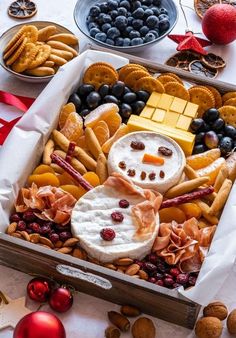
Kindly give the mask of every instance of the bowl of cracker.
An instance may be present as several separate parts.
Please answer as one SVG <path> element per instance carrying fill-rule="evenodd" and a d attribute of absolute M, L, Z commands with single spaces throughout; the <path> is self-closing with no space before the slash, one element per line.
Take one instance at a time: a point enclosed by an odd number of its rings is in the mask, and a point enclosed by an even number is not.
<path fill-rule="evenodd" d="M 178 19 L 178 10 L 174 0 L 144 0 L 140 1 L 128 0 L 86 0 L 77 0 L 74 11 L 74 18 L 75 22 L 82 33 L 95 43 L 105 47 L 128 53 L 133 52 L 142 51 L 160 41 L 164 38 L 172 31 L 176 24 Z"/>
<path fill-rule="evenodd" d="M 0 38 L 0 64 L 5 70 L 19 79 L 29 82 L 38 83 L 50 81 L 59 68 L 78 55 L 79 47 L 78 38 L 70 31 L 66 28 L 53 22 L 43 21 L 35 21 L 28 24 L 20 24 L 12 27 L 2 34 Z"/>

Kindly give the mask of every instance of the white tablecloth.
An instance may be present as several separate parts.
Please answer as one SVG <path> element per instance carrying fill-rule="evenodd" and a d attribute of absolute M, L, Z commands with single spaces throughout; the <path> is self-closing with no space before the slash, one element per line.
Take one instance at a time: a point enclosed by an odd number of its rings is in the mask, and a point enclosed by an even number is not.
<path fill-rule="evenodd" d="M 100 338 L 104 337 L 104 331 L 108 324 L 107 315 L 107 311 L 120 309 L 117 305 L 88 296 L 84 294 L 79 293 L 74 296 L 74 304 L 71 310 L 62 315 L 57 315 L 62 320 L 66 330 L 67 338 Z M 53 21 L 65 26 L 79 36 L 81 48 L 87 41 L 81 34 L 74 23 L 73 16 L 73 11 L 76 0 L 65 1 L 61 0 L 54 1 L 44 0 L 37 0 L 38 12 L 31 20 L 44 20 Z M 26 286 L 31 277 L 27 275 L 0 265 L 0 290 L 7 294 L 10 298 L 18 298 L 26 295 Z M 2 67 L 0 70 L 0 90 L 8 91 L 15 94 L 36 97 L 43 90 L 44 85 L 34 85 L 25 83 L 18 80 L 9 75 Z M 236 42 L 226 46 L 211 46 L 210 50 L 224 58 L 227 64 L 226 68 L 219 74 L 217 79 L 236 84 L 235 70 L 236 68 Z M 167 38 L 155 46 L 146 50 L 138 55 L 157 62 L 164 63 L 167 58 L 175 53 L 176 44 Z M 157 328 L 157 336 L 160 338 L 165 338 L 173 336 L 180 338 L 192 337 L 195 335 L 191 331 L 154 318 L 153 319 Z M 231 275 L 227 280 L 223 288 L 215 298 L 226 302 L 230 310 L 236 307 L 236 274 L 233 270 Z M 8 28 L 20 22 L 7 16 L 7 8 L 11 1 L 7 0 L 0 0 L 0 33 L 2 33 Z M 185 8 L 190 27 L 196 32 L 201 32 L 201 22 L 198 18 L 193 10 Z M 183 34 L 186 27 L 181 11 L 178 23 L 173 32 L 177 34 Z M 13 330 L 9 329 L 0 331 L 0 338 L 8 338 L 12 337 Z M 36 310 L 38 306 L 27 298 L 26 305 L 32 310 Z M 193 6 L 193 0 L 185 0 L 185 4 L 189 6 Z M 230 337 L 226 329 L 224 329 L 223 338 Z M 42 310 L 51 311 L 48 306 L 43 306 Z M 127 333 L 122 335 L 122 337 L 131 337 L 131 334 Z"/>

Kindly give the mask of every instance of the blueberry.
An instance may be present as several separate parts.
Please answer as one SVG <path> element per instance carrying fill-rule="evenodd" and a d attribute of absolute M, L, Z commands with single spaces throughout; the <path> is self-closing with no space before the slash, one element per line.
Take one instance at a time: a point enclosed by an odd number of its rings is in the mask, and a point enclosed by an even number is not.
<path fill-rule="evenodd" d="M 143 35 L 143 37 L 146 36 L 147 33 L 149 33 L 149 28 L 147 26 L 143 26 L 139 31 L 142 37 Z"/>
<path fill-rule="evenodd" d="M 124 38 L 123 45 L 125 47 L 130 46 L 131 42 L 130 38 Z"/>
<path fill-rule="evenodd" d="M 105 42 L 107 44 L 111 45 L 115 45 L 115 43 L 113 39 L 107 38 Z"/>
<path fill-rule="evenodd" d="M 108 5 L 108 9 L 111 10 L 116 10 L 118 8 L 118 4 L 117 1 L 113 0 L 108 0 L 107 5 Z"/>
<path fill-rule="evenodd" d="M 111 23 L 112 21 L 112 19 L 110 15 L 108 14 L 103 14 L 103 22 L 106 23 Z"/>
<path fill-rule="evenodd" d="M 113 10 L 110 12 L 109 13 L 112 19 L 115 19 L 118 15 L 118 11 L 117 10 Z"/>
<path fill-rule="evenodd" d="M 84 117 L 88 115 L 90 112 L 90 110 L 86 108 L 82 110 L 81 109 L 80 116 Z"/>
<path fill-rule="evenodd" d="M 117 16 L 115 20 L 115 25 L 119 30 L 123 30 L 127 27 L 128 21 L 126 17 L 124 16 Z"/>
<path fill-rule="evenodd" d="M 158 25 L 159 21 L 157 17 L 153 15 L 151 16 L 149 16 L 146 21 L 146 25 L 150 28 L 154 28 Z"/>
<path fill-rule="evenodd" d="M 126 86 L 125 85 L 124 91 L 124 95 L 128 93 L 132 92 L 130 88 Z"/>
<path fill-rule="evenodd" d="M 202 144 L 204 140 L 205 133 L 203 132 L 201 132 L 197 134 L 195 140 L 195 144 L 197 145 L 198 144 Z"/>
<path fill-rule="evenodd" d="M 91 6 L 89 13 L 89 15 L 96 17 L 97 16 L 101 13 L 101 9 L 97 6 L 96 5 L 92 7 Z"/>
<path fill-rule="evenodd" d="M 165 31 L 169 29 L 170 25 L 170 23 L 168 19 L 164 19 L 160 21 L 159 22 L 159 27 L 160 31 L 164 32 Z"/>
<path fill-rule="evenodd" d="M 153 4 L 153 0 L 143 0 L 142 4 L 143 2 L 143 5 L 150 6 Z"/>
<path fill-rule="evenodd" d="M 124 7 L 119 7 L 117 11 L 118 11 L 118 15 L 125 16 L 127 16 L 127 9 Z"/>
<path fill-rule="evenodd" d="M 150 30 L 149 33 L 152 33 L 155 37 L 155 39 L 159 37 L 158 29 L 154 30 Z"/>
<path fill-rule="evenodd" d="M 135 19 L 139 19 L 143 18 L 145 12 L 144 11 L 142 7 L 139 8 L 138 8 L 133 12 L 133 16 Z"/>
<path fill-rule="evenodd" d="M 161 0 L 153 0 L 153 5 L 159 7 L 161 6 Z"/>
<path fill-rule="evenodd" d="M 139 115 L 145 106 L 145 102 L 141 101 L 136 101 L 135 103 L 131 104 L 132 109 L 134 114 Z"/>
<path fill-rule="evenodd" d="M 90 31 L 90 35 L 93 37 L 95 37 L 96 34 L 101 32 L 100 31 L 98 28 L 92 28 Z"/>
<path fill-rule="evenodd" d="M 77 91 L 77 92 L 80 97 L 81 98 L 83 99 L 87 97 L 88 95 L 89 94 L 94 91 L 95 91 L 95 87 L 93 85 L 89 84 L 83 84 L 81 85 L 80 85 Z"/>
<path fill-rule="evenodd" d="M 116 37 L 115 44 L 117 46 L 123 46 L 124 39 L 122 37 L 118 37 L 117 39 Z"/>
<path fill-rule="evenodd" d="M 155 14 L 154 13 L 152 10 L 152 9 L 149 8 L 144 11 L 144 15 L 143 18 L 145 19 L 150 16 Z"/>
<path fill-rule="evenodd" d="M 132 9 L 131 8 L 130 2 L 126 0 L 124 0 L 120 2 L 120 6 L 126 8 L 128 10 Z"/>
<path fill-rule="evenodd" d="M 88 17 L 87 15 L 86 22 L 88 24 L 92 22 L 93 22 L 94 19 L 89 15 Z"/>
<path fill-rule="evenodd" d="M 104 98 L 104 102 L 107 103 L 114 103 L 118 105 L 119 101 L 118 100 L 115 96 L 111 95 L 106 95 Z"/>
<path fill-rule="evenodd" d="M 218 120 L 217 118 L 211 126 L 212 130 L 217 132 L 222 130 L 224 128 L 225 124 L 224 120 L 222 118 L 218 118 Z"/>
<path fill-rule="evenodd" d="M 80 98 L 77 93 L 72 93 L 69 98 L 68 101 L 68 102 L 72 102 L 75 105 L 77 113 L 79 111 L 82 105 L 81 99 Z"/>
<path fill-rule="evenodd" d="M 95 39 L 102 42 L 105 42 L 107 38 L 107 35 L 105 33 L 101 32 L 102 33 L 98 33 L 95 35 Z"/>
<path fill-rule="evenodd" d="M 144 39 L 144 41 L 145 43 L 153 41 L 156 39 L 155 35 L 153 33 L 150 33 L 146 34 L 146 35 Z"/>
<path fill-rule="evenodd" d="M 103 84 L 103 85 L 99 87 L 98 93 L 100 94 L 101 98 L 103 98 L 107 95 L 108 95 L 110 90 L 110 86 L 106 84 Z"/>
<path fill-rule="evenodd" d="M 122 102 L 130 104 L 137 100 L 137 95 L 135 93 L 131 92 L 127 93 L 123 96 Z"/>
<path fill-rule="evenodd" d="M 205 152 L 207 149 L 205 146 L 206 145 L 200 144 L 196 145 L 195 145 L 193 149 L 193 154 L 197 154 Z"/>
<path fill-rule="evenodd" d="M 127 36 L 128 37 L 130 33 L 133 29 L 133 27 L 131 26 L 127 26 L 125 30 L 125 32 Z"/>
<path fill-rule="evenodd" d="M 196 118 L 198 119 L 193 119 L 191 123 L 190 127 L 193 132 L 198 132 L 202 130 L 203 130 L 204 124 L 204 120 L 200 118 Z"/>
<path fill-rule="evenodd" d="M 88 96 L 87 95 L 86 102 L 89 108 L 94 109 L 100 104 L 101 100 L 101 96 L 96 92 L 95 91 L 91 92 Z"/>
<path fill-rule="evenodd" d="M 102 2 L 104 3 L 100 3 L 98 6 L 100 7 L 101 11 L 101 12 L 106 13 L 109 11 L 107 2 Z"/>
<path fill-rule="evenodd" d="M 121 98 L 124 93 L 124 90 L 125 86 L 124 82 L 120 81 L 118 81 L 112 86 L 111 90 L 111 94 L 115 96 L 117 98 Z"/>
<path fill-rule="evenodd" d="M 111 28 L 111 24 L 110 23 L 106 23 L 104 24 L 103 24 L 101 28 L 102 30 L 102 32 L 106 33 L 108 30 L 109 29 Z"/>
<path fill-rule="evenodd" d="M 218 120 L 219 115 L 219 111 L 215 108 L 211 108 L 207 110 L 204 113 L 202 118 L 203 118 L 205 122 L 214 122 L 217 118 Z"/>
<path fill-rule="evenodd" d="M 160 7 L 160 14 L 163 14 L 168 15 L 168 13 L 167 9 L 166 9 L 162 7 L 161 9 Z"/>
<path fill-rule="evenodd" d="M 111 27 L 107 32 L 107 36 L 109 39 L 113 39 L 114 40 L 116 38 L 120 36 L 120 31 L 115 27 Z"/>
<path fill-rule="evenodd" d="M 122 118 L 126 119 L 129 118 L 132 113 L 132 109 L 130 105 L 125 103 L 122 103 L 120 107 L 120 113 L 122 117 Z"/>
<path fill-rule="evenodd" d="M 127 22 L 128 26 L 131 26 L 134 19 L 132 16 L 130 16 L 127 18 Z"/>
<path fill-rule="evenodd" d="M 224 132 L 225 130 L 225 135 L 233 139 L 233 140 L 236 139 L 236 130 L 233 126 L 229 125 L 227 125 L 226 127 L 225 125 Z"/>
<path fill-rule="evenodd" d="M 104 22 L 105 24 L 104 19 L 104 15 L 107 15 L 103 13 L 100 13 L 96 20 L 98 21 L 96 22 L 100 25 L 102 25 Z"/>
<path fill-rule="evenodd" d="M 220 147 L 221 153 L 224 156 L 231 152 L 233 148 L 233 140 L 229 137 L 223 137 L 220 142 L 219 149 Z"/>
<path fill-rule="evenodd" d="M 140 37 L 140 33 L 138 31 L 134 30 L 132 30 L 129 35 L 130 39 L 139 38 Z"/>
<path fill-rule="evenodd" d="M 149 7 L 150 6 L 142 5 L 141 7 L 144 11 L 148 9 Z"/>
<path fill-rule="evenodd" d="M 134 37 L 131 41 L 131 46 L 135 46 L 143 44 L 143 39 L 139 37 L 135 38 Z"/>
<path fill-rule="evenodd" d="M 88 25 L 88 29 L 90 30 L 94 28 L 98 28 L 98 27 L 97 23 L 93 22 L 90 22 Z"/>
<path fill-rule="evenodd" d="M 139 91 L 137 91 L 136 94 L 139 101 L 142 101 L 147 102 L 150 96 L 150 95 L 147 91 L 141 90 Z"/>
<path fill-rule="evenodd" d="M 133 28 L 136 30 L 140 30 L 143 25 L 143 20 L 139 19 L 134 19 L 133 22 Z"/>
<path fill-rule="evenodd" d="M 160 15 L 160 11 L 159 8 L 156 7 L 152 7 L 151 10 L 152 10 L 154 15 L 158 17 Z"/>

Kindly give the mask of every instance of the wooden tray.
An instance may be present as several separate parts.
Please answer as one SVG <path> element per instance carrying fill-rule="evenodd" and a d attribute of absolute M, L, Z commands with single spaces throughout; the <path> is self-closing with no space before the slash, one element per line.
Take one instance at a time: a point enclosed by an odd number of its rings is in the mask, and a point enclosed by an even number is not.
<path fill-rule="evenodd" d="M 193 328 L 200 309 L 199 305 L 185 298 L 179 294 L 177 290 L 172 290 L 121 274 L 98 265 L 78 259 L 68 255 L 62 254 L 10 236 L 0 232 L 0 263 L 26 273 L 52 277 L 56 280 L 65 283 L 71 284 L 79 291 L 119 304 L 131 304 L 141 308 L 143 312 L 170 322 L 189 328 Z M 172 72 L 178 75 L 182 78 L 191 82 L 206 85 L 211 85 L 215 87 L 223 93 L 229 91 L 236 91 L 236 86 L 225 83 L 215 80 L 207 80 L 198 76 L 193 75 L 187 72 L 153 62 L 148 61 L 147 66 L 147 60 L 118 52 L 114 52 L 114 54 L 129 58 L 131 63 L 138 63 L 145 66 L 150 70 L 154 72 Z M 90 45 L 86 48 L 94 49 L 111 53 L 110 50 L 100 47 L 95 47 Z"/>

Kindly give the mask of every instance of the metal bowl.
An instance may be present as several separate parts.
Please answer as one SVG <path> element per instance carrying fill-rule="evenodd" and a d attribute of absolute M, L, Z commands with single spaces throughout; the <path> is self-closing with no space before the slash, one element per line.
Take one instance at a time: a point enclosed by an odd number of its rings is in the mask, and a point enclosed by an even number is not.
<path fill-rule="evenodd" d="M 26 82 L 37 83 L 41 83 L 48 82 L 52 79 L 54 75 L 46 76 L 39 77 L 27 75 L 15 72 L 9 67 L 6 65 L 3 59 L 3 51 L 4 49 L 7 44 L 11 39 L 25 23 L 23 24 L 19 24 L 12 27 L 3 33 L 0 38 L 0 63 L 3 68 L 9 73 L 13 75 L 19 79 L 24 81 Z M 71 31 L 64 27 L 56 23 L 47 21 L 32 21 L 27 24 L 36 26 L 39 30 L 49 25 L 53 25 L 57 28 L 57 32 L 60 33 L 68 33 L 73 34 Z"/>
<path fill-rule="evenodd" d="M 170 27 L 163 35 L 152 41 L 141 45 L 123 47 L 110 45 L 104 42 L 99 41 L 94 38 L 90 36 L 88 28 L 86 23 L 86 19 L 89 13 L 90 8 L 94 5 L 98 3 L 104 2 L 104 0 L 78 0 L 75 6 L 74 13 L 74 19 L 76 24 L 81 32 L 91 40 L 97 44 L 101 45 L 107 48 L 120 51 L 126 53 L 132 52 L 141 51 L 150 46 L 151 46 L 160 41 L 172 31 L 176 24 L 178 20 L 178 11 L 176 6 L 173 0 L 162 0 L 162 6 L 166 8 L 168 11 L 170 19 Z"/>

